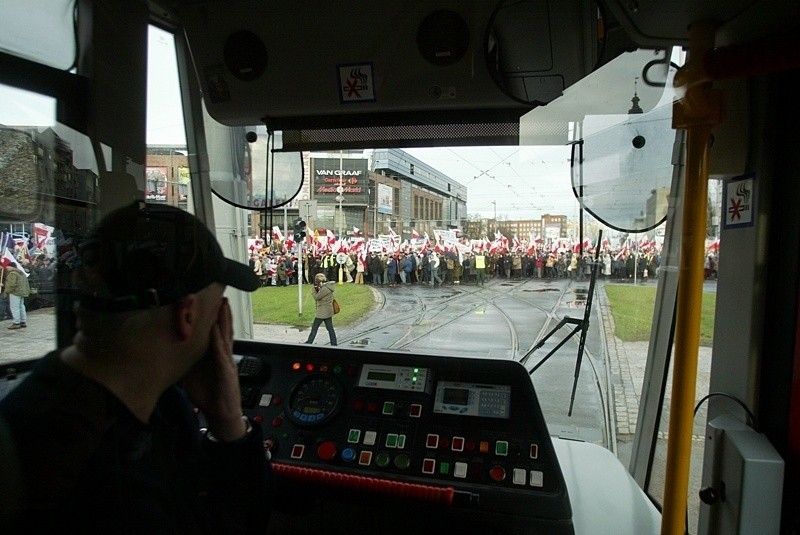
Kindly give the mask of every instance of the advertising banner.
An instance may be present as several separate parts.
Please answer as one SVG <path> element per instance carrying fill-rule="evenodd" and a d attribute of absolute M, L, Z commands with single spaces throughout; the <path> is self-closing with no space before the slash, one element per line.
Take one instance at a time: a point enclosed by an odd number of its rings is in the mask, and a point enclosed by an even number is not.
<path fill-rule="evenodd" d="M 146 174 L 145 200 L 150 201 L 163 202 L 167 202 L 167 187 L 168 167 L 146 167 Z"/>
<path fill-rule="evenodd" d="M 343 204 L 351 205 L 356 204 L 366 205 L 368 201 L 368 171 L 367 167 L 368 161 L 364 159 L 312 158 L 311 165 L 313 188 L 313 197 L 321 203 L 326 204 L 338 204 L 340 195 Z"/>
<path fill-rule="evenodd" d="M 378 184 L 377 189 L 377 212 L 383 214 L 392 214 L 393 210 L 393 189 L 391 186 L 384 184 Z"/>

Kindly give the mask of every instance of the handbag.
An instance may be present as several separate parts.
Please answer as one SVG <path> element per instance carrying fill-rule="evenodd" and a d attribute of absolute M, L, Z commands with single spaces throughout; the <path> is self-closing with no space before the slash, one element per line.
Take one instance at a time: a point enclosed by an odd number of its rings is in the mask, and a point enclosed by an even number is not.
<path fill-rule="evenodd" d="M 333 299 L 332 303 L 333 309 L 334 314 L 338 314 L 340 311 L 340 307 L 336 299 Z"/>

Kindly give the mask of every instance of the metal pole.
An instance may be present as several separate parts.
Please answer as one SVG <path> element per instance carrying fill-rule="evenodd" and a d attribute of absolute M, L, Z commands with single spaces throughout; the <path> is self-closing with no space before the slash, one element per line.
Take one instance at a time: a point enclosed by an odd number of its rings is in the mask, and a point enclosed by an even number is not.
<path fill-rule="evenodd" d="M 343 169 L 343 151 L 340 150 L 340 156 L 339 191 L 339 212 L 340 216 L 339 225 L 339 239 L 341 240 L 343 235 L 343 231 L 344 219 L 342 201 L 343 203 L 343 175 L 342 177 Z"/>
<path fill-rule="evenodd" d="M 298 312 L 298 316 L 302 316 L 303 310 L 302 288 L 303 274 L 303 244 L 304 238 L 301 242 L 297 244 L 298 248 Z"/>
<path fill-rule="evenodd" d="M 706 20 L 690 25 L 689 61 L 678 73 L 674 84 L 687 88 L 684 97 L 673 105 L 673 127 L 687 129 L 686 168 L 679 275 L 673 368 L 672 398 L 670 406 L 667 455 L 661 534 L 683 535 L 687 503 L 698 362 L 701 311 L 703 288 L 709 161 L 709 140 L 711 128 L 722 120 L 724 104 L 722 92 L 713 89 L 703 72 L 704 54 L 713 49 L 715 30 L 714 25 Z"/>

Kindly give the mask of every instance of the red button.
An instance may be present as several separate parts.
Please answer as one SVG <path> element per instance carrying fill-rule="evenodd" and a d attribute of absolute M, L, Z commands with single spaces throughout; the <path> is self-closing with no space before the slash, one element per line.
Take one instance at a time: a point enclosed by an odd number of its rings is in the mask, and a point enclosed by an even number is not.
<path fill-rule="evenodd" d="M 494 466 L 490 469 L 489 474 L 492 479 L 497 482 L 501 482 L 505 479 L 506 475 L 505 469 L 499 466 Z"/>
<path fill-rule="evenodd" d="M 281 417 L 275 417 L 271 422 L 272 426 L 274 427 L 278 427 L 282 424 L 283 420 Z"/>
<path fill-rule="evenodd" d="M 377 410 L 377 403 L 375 402 L 368 402 L 367 406 L 367 410 L 370 412 L 376 412 Z"/>
<path fill-rule="evenodd" d="M 439 447 L 443 449 L 448 449 L 450 445 L 450 443 L 449 439 L 445 438 L 441 438 L 439 442 Z"/>
<path fill-rule="evenodd" d="M 459 452 L 464 451 L 464 438 L 462 437 L 453 437 L 452 442 L 452 450 L 455 451 Z"/>
<path fill-rule="evenodd" d="M 438 447 L 439 441 L 439 436 L 435 434 L 428 434 L 427 436 L 426 443 L 426 447 L 430 449 L 434 449 Z"/>
<path fill-rule="evenodd" d="M 353 405 L 353 409 L 356 410 L 362 410 L 364 406 L 363 400 L 356 399 L 358 400 L 354 400 Z"/>
<path fill-rule="evenodd" d="M 433 474 L 435 469 L 435 460 L 433 459 L 424 459 L 423 462 L 422 472 L 426 474 Z"/>
<path fill-rule="evenodd" d="M 465 451 L 470 452 L 474 451 L 475 447 L 475 442 L 471 440 L 467 440 L 465 444 Z"/>
<path fill-rule="evenodd" d="M 275 405 L 280 405 L 282 402 L 282 398 L 279 396 L 274 396 L 272 400 L 272 404 Z"/>
<path fill-rule="evenodd" d="M 260 415 L 256 415 L 252 417 L 252 421 L 260 424 L 261 423 L 262 423 L 264 419 L 263 416 Z"/>
<path fill-rule="evenodd" d="M 409 415 L 410 417 L 419 418 L 421 415 L 422 409 L 422 405 L 418 404 L 413 404 L 410 406 Z"/>
<path fill-rule="evenodd" d="M 333 459 L 336 456 L 337 452 L 336 444 L 331 441 L 325 441 L 318 446 L 317 450 L 317 454 L 322 460 L 329 461 Z"/>

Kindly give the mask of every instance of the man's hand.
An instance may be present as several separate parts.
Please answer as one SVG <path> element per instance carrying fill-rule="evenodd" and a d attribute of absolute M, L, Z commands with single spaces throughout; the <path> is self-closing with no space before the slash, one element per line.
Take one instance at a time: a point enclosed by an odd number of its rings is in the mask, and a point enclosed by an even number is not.
<path fill-rule="evenodd" d="M 209 429 L 216 438 L 223 442 L 235 440 L 244 436 L 246 431 L 246 425 L 242 419 L 241 400 L 237 367 L 233 357 L 233 337 L 232 314 L 227 298 L 223 298 L 216 323 L 212 326 L 207 353 L 189 373 L 182 383 L 190 399 L 203 413 L 207 420 Z"/>

